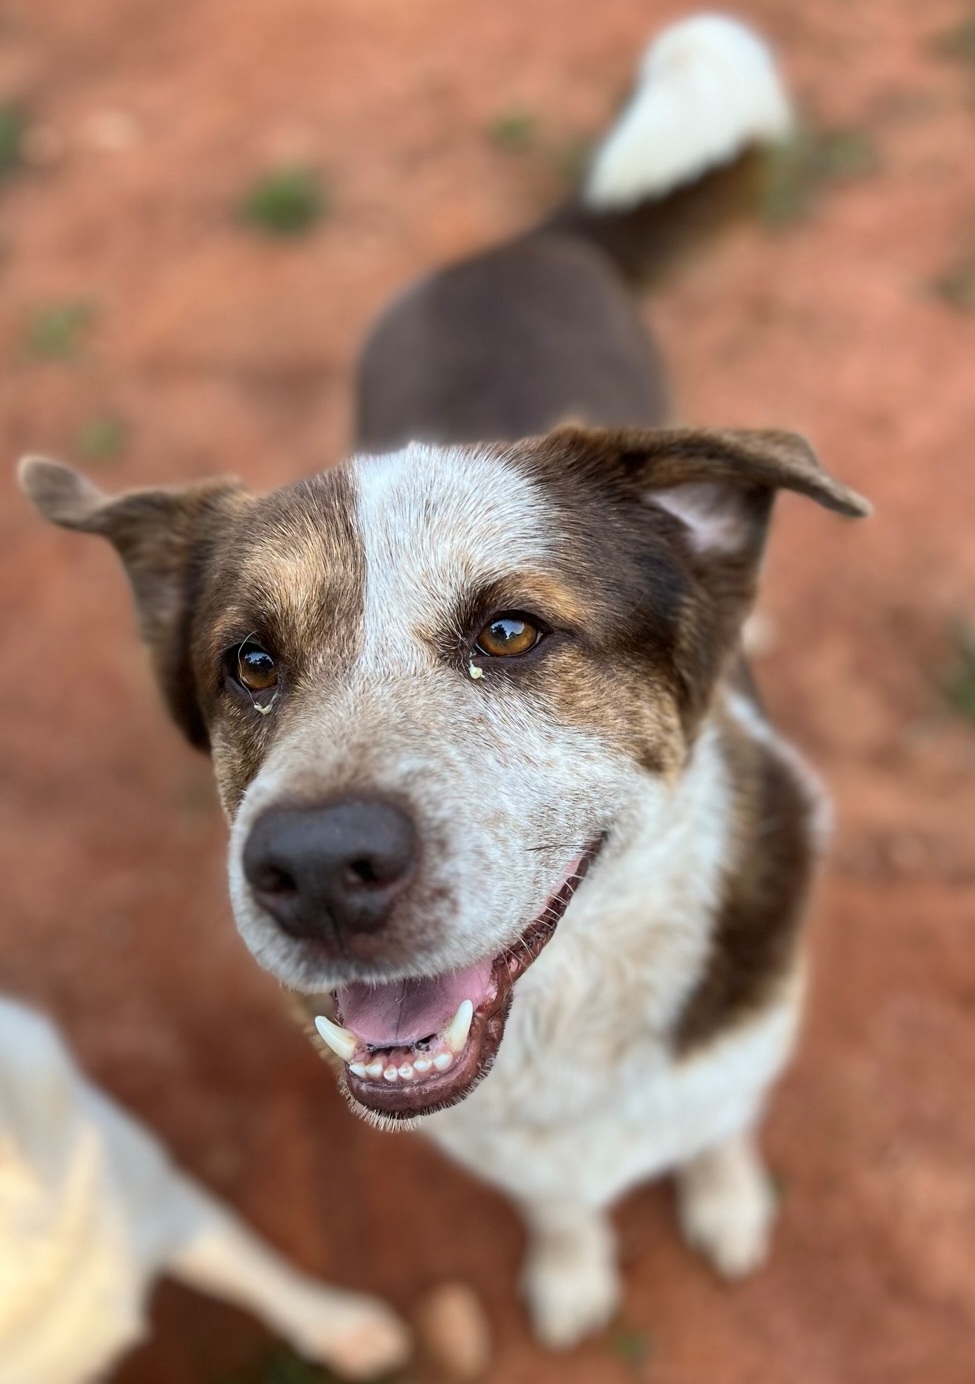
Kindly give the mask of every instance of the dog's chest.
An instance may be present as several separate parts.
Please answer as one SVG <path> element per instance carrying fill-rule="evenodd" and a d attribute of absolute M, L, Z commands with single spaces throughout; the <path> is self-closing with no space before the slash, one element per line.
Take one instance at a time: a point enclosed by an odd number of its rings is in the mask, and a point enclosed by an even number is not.
<path fill-rule="evenodd" d="M 547 1026 L 544 1014 L 524 1004 L 502 1046 L 495 1069 L 466 1102 L 431 1118 L 422 1128 L 447 1153 L 516 1199 L 560 1198 L 595 1206 L 609 1204 L 637 1183 L 669 1170 L 754 1122 L 765 1093 L 792 1053 L 799 1014 L 799 986 L 790 986 L 773 1004 L 694 1057 L 679 1058 L 655 1028 L 654 1013 L 660 998 L 632 975 L 618 993 L 617 1023 L 588 1022 L 583 1011 Z"/>
<path fill-rule="evenodd" d="M 540 1194 L 553 1177 L 584 1185 L 617 1187 L 670 1161 L 668 1148 L 686 1141 L 677 1128 L 688 1117 L 687 1083 L 671 1051 L 667 1036 L 706 961 L 713 908 L 712 873 L 699 858 L 695 870 L 661 869 L 655 879 L 634 866 L 612 872 L 578 900 L 544 953 L 518 984 L 505 1035 L 493 1071 L 467 1101 L 430 1119 L 423 1128 L 450 1152 L 488 1178 L 521 1193 L 535 1180 Z"/>

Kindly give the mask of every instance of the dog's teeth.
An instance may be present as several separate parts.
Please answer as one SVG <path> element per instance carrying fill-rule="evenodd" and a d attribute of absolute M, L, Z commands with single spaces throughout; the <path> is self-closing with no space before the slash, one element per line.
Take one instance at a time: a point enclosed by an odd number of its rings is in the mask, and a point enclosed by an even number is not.
<path fill-rule="evenodd" d="M 330 1049 L 344 1061 L 348 1063 L 355 1053 L 359 1045 L 359 1041 L 355 1034 L 335 1023 L 325 1016 L 321 1015 L 315 1018 L 315 1026 L 320 1036 Z"/>
<path fill-rule="evenodd" d="M 395 1082 L 398 1078 L 398 1069 L 392 1065 L 383 1070 L 382 1074 L 385 1080 L 389 1082 Z"/>
<path fill-rule="evenodd" d="M 356 1076 L 360 1078 L 365 1077 L 367 1073 L 367 1068 L 365 1064 L 361 1063 L 351 1063 L 349 1066 L 349 1070 Z"/>
<path fill-rule="evenodd" d="M 451 1065 L 454 1055 L 450 1052 L 440 1052 L 433 1060 L 434 1067 L 439 1071 L 444 1071 Z"/>
<path fill-rule="evenodd" d="M 376 1060 L 366 1066 L 365 1073 L 369 1078 L 376 1079 L 380 1078 L 383 1074 L 383 1065 L 381 1061 Z"/>
<path fill-rule="evenodd" d="M 429 1057 L 422 1056 L 415 1059 L 413 1063 L 413 1068 L 416 1073 L 424 1074 L 430 1070 L 433 1064 Z"/>
<path fill-rule="evenodd" d="M 405 1063 L 398 1068 L 399 1076 L 405 1080 L 411 1080 L 414 1076 L 414 1067 L 408 1063 Z"/>
<path fill-rule="evenodd" d="M 454 1017 L 443 1034 L 444 1041 L 449 1049 L 455 1054 L 462 1052 L 467 1040 L 470 1031 L 474 1010 L 473 1003 L 466 998 L 460 1005 Z"/>

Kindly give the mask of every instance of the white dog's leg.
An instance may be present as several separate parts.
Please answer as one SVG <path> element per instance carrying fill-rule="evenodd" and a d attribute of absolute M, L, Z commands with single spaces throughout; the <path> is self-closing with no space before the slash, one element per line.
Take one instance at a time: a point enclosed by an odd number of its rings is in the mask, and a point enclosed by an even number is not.
<path fill-rule="evenodd" d="M 351 1377 L 366 1378 L 401 1364 L 409 1353 L 409 1334 L 391 1310 L 377 1299 L 325 1286 L 296 1271 L 228 1209 L 181 1176 L 172 1194 L 183 1198 L 192 1228 L 162 1269 L 194 1287 L 248 1309 L 282 1334 L 298 1351 Z"/>
<path fill-rule="evenodd" d="M 606 1324 L 617 1308 L 620 1292 L 613 1228 L 606 1214 L 572 1201 L 553 1200 L 521 1204 L 529 1230 L 529 1246 L 523 1274 L 523 1289 L 537 1337 L 549 1348 L 564 1349 Z"/>
<path fill-rule="evenodd" d="M 702 1253 L 722 1276 L 735 1279 L 757 1269 L 767 1257 L 776 1207 L 774 1192 L 751 1131 L 736 1136 L 692 1159 L 677 1171 L 678 1210 L 683 1234 L 688 1244 Z"/>

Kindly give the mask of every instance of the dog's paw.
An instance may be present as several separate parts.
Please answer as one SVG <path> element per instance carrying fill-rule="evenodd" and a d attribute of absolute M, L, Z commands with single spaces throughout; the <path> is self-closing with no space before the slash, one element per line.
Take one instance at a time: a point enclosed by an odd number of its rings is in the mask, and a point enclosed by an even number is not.
<path fill-rule="evenodd" d="M 570 1348 L 586 1336 L 604 1327 L 617 1311 L 620 1298 L 619 1278 L 614 1265 L 594 1256 L 574 1256 L 551 1247 L 539 1246 L 532 1251 L 524 1272 L 523 1290 L 536 1337 L 549 1349 L 562 1350 Z"/>
<path fill-rule="evenodd" d="M 398 1367 L 406 1361 L 411 1351 L 411 1339 L 407 1328 L 391 1310 L 378 1300 L 355 1295 L 343 1298 L 340 1308 L 332 1299 L 316 1320 L 310 1316 L 299 1331 L 292 1331 L 293 1343 L 303 1354 L 351 1379 L 369 1379 Z"/>
<path fill-rule="evenodd" d="M 681 1228 L 687 1244 L 703 1254 L 719 1274 L 728 1279 L 738 1279 L 758 1269 L 768 1256 L 776 1210 L 774 1190 L 758 1156 L 738 1146 L 709 1154 L 681 1172 L 678 1182 L 678 1203 Z"/>

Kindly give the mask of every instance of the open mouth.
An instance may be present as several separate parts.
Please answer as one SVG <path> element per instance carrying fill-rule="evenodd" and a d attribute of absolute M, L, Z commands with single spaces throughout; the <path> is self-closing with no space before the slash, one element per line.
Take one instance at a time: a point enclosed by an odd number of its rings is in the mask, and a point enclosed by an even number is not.
<path fill-rule="evenodd" d="M 332 992 L 337 1021 L 319 1015 L 314 1022 L 322 1039 L 345 1063 L 345 1079 L 353 1099 L 366 1109 L 393 1119 L 409 1119 L 447 1107 L 466 1097 L 491 1069 L 503 1035 L 514 984 L 543 951 L 602 844 L 600 838 L 573 861 L 560 886 L 515 944 L 494 957 L 459 972 L 376 985 L 349 983 Z"/>

